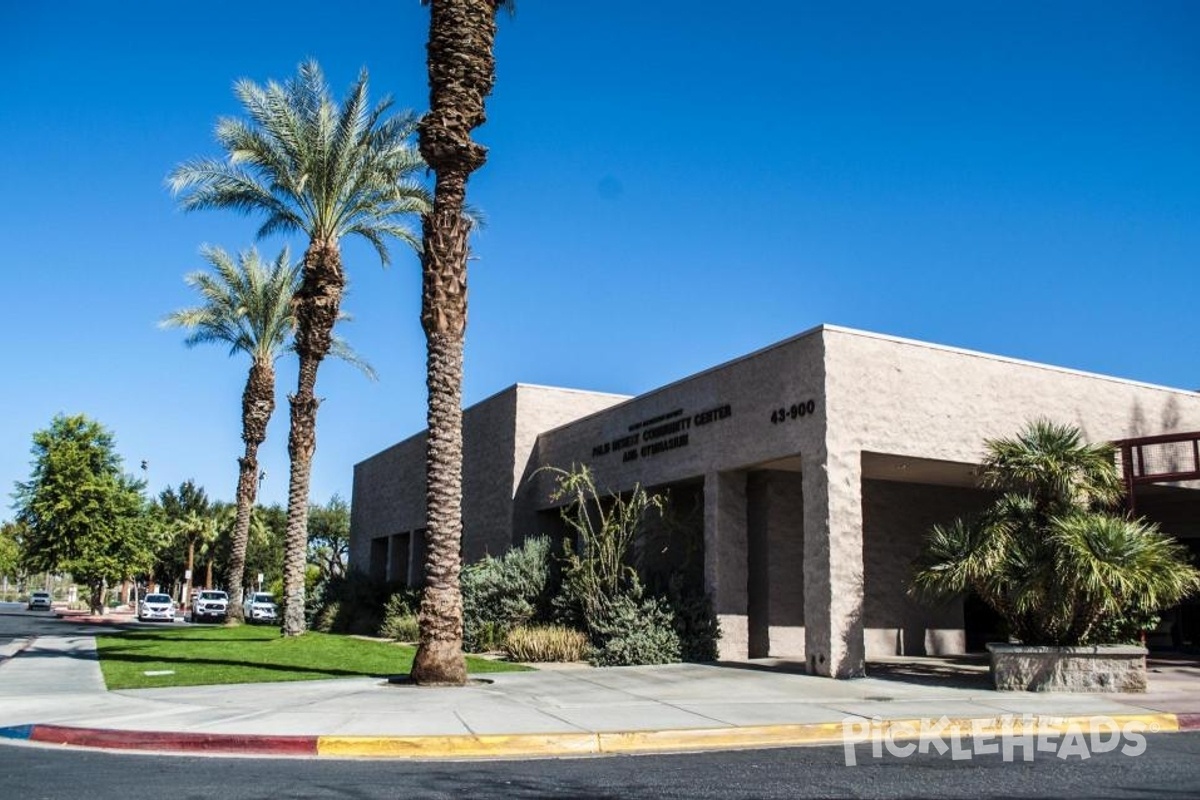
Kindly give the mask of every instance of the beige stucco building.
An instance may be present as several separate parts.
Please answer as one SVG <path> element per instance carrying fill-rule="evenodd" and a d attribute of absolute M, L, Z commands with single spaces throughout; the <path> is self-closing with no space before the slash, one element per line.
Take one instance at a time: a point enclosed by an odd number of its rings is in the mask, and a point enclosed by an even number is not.
<path fill-rule="evenodd" d="M 988 498 L 975 482 L 984 439 L 1012 435 L 1037 416 L 1078 425 L 1092 442 L 1200 429 L 1200 394 L 827 325 L 636 397 L 517 384 L 464 411 L 464 558 L 502 551 L 530 534 L 562 532 L 550 496 L 554 477 L 539 467 L 588 464 L 602 487 L 621 492 L 637 484 L 668 492 L 679 526 L 645 554 L 652 568 L 693 571 L 713 602 L 722 626 L 721 658 L 773 657 L 803 660 L 811 673 L 840 677 L 860 674 L 866 658 L 887 654 L 958 653 L 968 647 L 973 617 L 962 601 L 939 607 L 922 606 L 905 594 L 913 559 L 928 526 L 980 508 Z M 424 516 L 424 435 L 418 434 L 356 465 L 353 488 L 351 566 L 391 580 L 420 581 Z M 1140 490 L 1137 509 L 1195 545 L 1200 492 L 1175 484 Z"/>

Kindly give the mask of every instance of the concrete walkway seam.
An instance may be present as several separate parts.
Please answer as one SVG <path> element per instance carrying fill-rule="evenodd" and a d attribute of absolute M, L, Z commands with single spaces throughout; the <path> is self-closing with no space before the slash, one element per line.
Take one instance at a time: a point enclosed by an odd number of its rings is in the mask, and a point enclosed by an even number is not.
<path fill-rule="evenodd" d="M 47 725 L 29 725 L 0 728 L 0 738 L 79 747 L 185 753 L 424 759 L 543 757 L 692 751 L 871 742 L 885 736 L 893 741 L 920 739 L 924 736 L 993 737 L 1034 734 L 1060 734 L 1087 729 L 1096 718 L 1120 725 L 1140 724 L 1144 732 L 1161 733 L 1200 729 L 1200 714 L 1151 714 L 1006 717 L 938 719 L 865 719 L 847 722 L 713 728 L 553 734 L 474 734 L 430 736 L 306 736 L 128 731 Z"/>

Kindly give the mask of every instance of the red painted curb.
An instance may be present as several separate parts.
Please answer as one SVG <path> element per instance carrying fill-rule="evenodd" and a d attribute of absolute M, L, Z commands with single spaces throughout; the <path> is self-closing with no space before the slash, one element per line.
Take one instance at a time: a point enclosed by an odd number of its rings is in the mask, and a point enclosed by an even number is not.
<path fill-rule="evenodd" d="M 1195 731 L 1200 730 L 1200 713 L 1185 713 L 1176 715 L 1180 731 Z"/>
<path fill-rule="evenodd" d="M 230 753 L 284 755 L 317 755 L 317 736 L 267 736 L 232 734 L 174 733 L 75 728 L 51 725 L 34 725 L 29 741 L 98 748 L 181 752 Z"/>

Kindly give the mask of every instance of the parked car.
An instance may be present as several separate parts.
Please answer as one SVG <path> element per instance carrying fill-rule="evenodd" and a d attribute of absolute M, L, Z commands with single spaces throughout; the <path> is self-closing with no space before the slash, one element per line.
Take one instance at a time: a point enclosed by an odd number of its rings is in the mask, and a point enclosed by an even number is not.
<path fill-rule="evenodd" d="M 198 592 L 193 596 L 191 612 L 191 618 L 192 622 L 213 621 L 224 621 L 227 615 L 228 597 L 227 592 L 215 590 L 203 590 Z"/>
<path fill-rule="evenodd" d="M 42 609 L 47 610 L 51 610 L 51 596 L 49 592 L 45 591 L 35 591 L 30 595 L 27 607 L 28 610 L 37 610 Z"/>
<path fill-rule="evenodd" d="M 243 613 L 247 623 L 263 622 L 275 622 L 278 618 L 278 609 L 273 597 L 270 593 L 256 592 L 247 595 L 243 605 Z"/>
<path fill-rule="evenodd" d="M 152 593 L 146 595 L 139 604 L 138 617 L 139 621 L 161 620 L 174 621 L 176 614 L 176 604 L 168 594 Z"/>

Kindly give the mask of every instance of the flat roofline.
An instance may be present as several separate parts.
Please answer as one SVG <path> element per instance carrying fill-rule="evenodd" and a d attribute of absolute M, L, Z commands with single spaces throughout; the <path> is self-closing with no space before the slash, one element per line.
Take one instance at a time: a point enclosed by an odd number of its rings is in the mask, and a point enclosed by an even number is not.
<path fill-rule="evenodd" d="M 1135 387 L 1191 396 L 1197 396 L 1198 392 L 1194 390 L 1157 384 L 1050 364 L 1011 357 L 958 347 L 833 325 L 824 325 L 823 328 L 832 332 L 961 355 L 997 362 L 1033 368 L 1065 374 L 1107 381 Z"/>
<path fill-rule="evenodd" d="M 517 382 L 469 406 L 473 408 L 521 387 L 617 398 L 621 400 L 609 407 L 592 412 L 557 426 L 540 431 L 539 435 L 549 434 L 602 414 L 606 414 L 636 401 L 641 401 L 672 389 L 680 385 L 815 335 L 827 332 L 881 341 L 1043 370 L 1063 374 L 1102 380 L 1134 387 L 1195 397 L 1200 393 L 1195 390 L 1184 389 L 995 354 L 976 350 L 841 326 L 828 323 L 822 323 L 780 340 L 637 395 L 631 395 L 555 386 Z M 425 429 L 359 462 L 356 466 L 427 433 Z"/>

